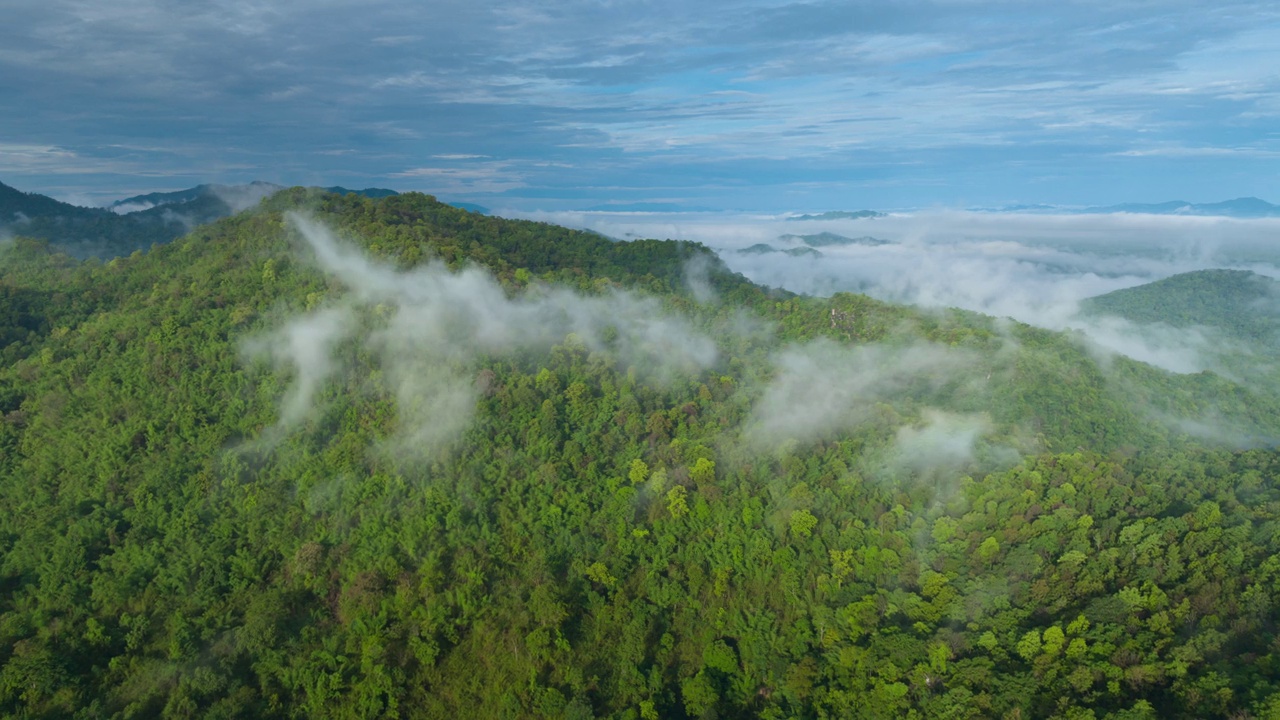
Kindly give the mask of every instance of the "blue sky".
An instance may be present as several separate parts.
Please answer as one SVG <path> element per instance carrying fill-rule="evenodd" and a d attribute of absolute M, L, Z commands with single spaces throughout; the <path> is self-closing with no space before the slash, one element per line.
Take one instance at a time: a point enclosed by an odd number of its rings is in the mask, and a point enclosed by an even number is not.
<path fill-rule="evenodd" d="M 86 204 L 209 181 L 392 187 L 519 211 L 625 207 L 630 204 L 757 211 L 979 206 L 1216 200 L 1252 195 L 1280 203 L 1280 6 L 1273 2 L 1058 2 L 949 0 L 860 3 L 760 1 L 699 2 L 575 0 L 541 2 L 324 0 L 299 1 L 19 0 L 7 4 L 0 33 L 0 182 Z"/>

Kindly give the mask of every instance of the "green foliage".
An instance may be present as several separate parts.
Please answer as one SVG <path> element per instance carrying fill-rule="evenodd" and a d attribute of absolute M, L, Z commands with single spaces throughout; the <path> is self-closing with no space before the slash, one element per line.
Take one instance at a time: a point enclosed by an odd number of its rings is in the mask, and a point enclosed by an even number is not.
<path fill-rule="evenodd" d="M 811 536 L 814 529 L 818 523 L 817 518 L 808 511 L 803 509 L 799 509 L 792 512 L 789 520 L 791 533 L 794 537 L 801 538 L 807 538 Z"/>
<path fill-rule="evenodd" d="M 293 190 L 173 243 L 111 263 L 77 262 L 35 241 L 9 245 L 0 274 L 0 332 L 7 341 L 0 377 L 0 714 L 9 717 L 968 717 L 1266 717 L 1279 706 L 1280 458 L 1271 448 L 1240 451 L 1194 444 L 1125 400 L 1137 394 L 1176 413 L 1225 394 L 1229 380 L 1170 376 L 1134 363 L 1102 368 L 1069 337 L 961 313 L 926 314 L 850 294 L 821 300 L 768 292 L 713 266 L 720 303 L 695 303 L 683 287 L 683 264 L 706 249 L 675 242 L 614 243 L 592 234 L 466 213 L 415 194 L 377 200 Z M 404 268 L 430 261 L 487 267 L 513 299 L 552 282 L 592 295 L 622 287 L 656 294 L 663 307 L 714 338 L 721 358 L 705 369 L 649 381 L 606 348 L 565 336 L 546 350 L 483 358 L 474 370 L 475 419 L 452 451 L 425 458 L 403 454 L 398 399 L 377 382 L 368 349 L 350 343 L 334 350 L 345 370 L 323 383 L 317 407 L 296 427 L 277 422 L 292 375 L 245 358 L 244 346 L 298 313 L 334 302 L 345 290 L 298 258 L 280 212 L 301 206 L 361 242 L 369 253 Z M 780 350 L 817 338 L 846 347 L 919 343 L 965 351 L 955 383 L 928 381 L 876 401 L 863 420 L 831 436 L 759 449 L 743 438 Z M 897 461 L 896 442 L 923 425 L 929 408 L 987 415 L 991 428 L 968 459 L 931 467 Z M 1268 426 L 1268 396 L 1240 393 L 1234 413 Z M 361 321 L 382 323 L 393 308 L 368 308 Z M 738 332 L 745 317 L 766 330 Z"/>
<path fill-rule="evenodd" d="M 1233 339 L 1274 345 L 1280 338 L 1280 283 L 1268 277 L 1242 270 L 1202 270 L 1177 275 L 1144 285 L 1120 290 L 1089 299 L 1081 306 L 1085 312 L 1097 315 L 1113 315 L 1140 323 L 1161 323 L 1178 328 L 1201 327 L 1212 328 Z"/>

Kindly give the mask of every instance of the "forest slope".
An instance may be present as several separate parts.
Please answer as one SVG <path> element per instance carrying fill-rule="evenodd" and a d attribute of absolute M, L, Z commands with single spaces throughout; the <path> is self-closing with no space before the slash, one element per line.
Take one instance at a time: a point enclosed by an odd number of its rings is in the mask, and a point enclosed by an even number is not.
<path fill-rule="evenodd" d="M 1112 315 L 1140 323 L 1161 323 L 1177 328 L 1207 327 L 1233 339 L 1273 347 L 1280 337 L 1280 283 L 1271 278 L 1247 271 L 1216 269 L 1183 273 L 1140 286 L 1120 290 L 1088 299 L 1081 309 L 1093 315 Z"/>
<path fill-rule="evenodd" d="M 1078 338 L 956 311 L 931 314 L 849 294 L 818 300 L 760 288 L 727 271 L 705 247 L 670 241 L 613 242 L 591 233 L 467 213 L 416 193 L 376 200 L 293 189 L 167 245 L 112 262 L 77 262 L 35 241 L 11 243 L 0 264 L 6 361 L 0 386 L 0 713 L 29 717 L 947 717 L 1227 717 L 1280 710 L 1276 636 L 1280 509 L 1276 453 L 1206 444 L 1183 434 L 1184 420 L 1211 417 L 1260 437 L 1280 430 L 1274 394 L 1211 375 L 1175 376 L 1118 357 L 1102 364 Z"/>

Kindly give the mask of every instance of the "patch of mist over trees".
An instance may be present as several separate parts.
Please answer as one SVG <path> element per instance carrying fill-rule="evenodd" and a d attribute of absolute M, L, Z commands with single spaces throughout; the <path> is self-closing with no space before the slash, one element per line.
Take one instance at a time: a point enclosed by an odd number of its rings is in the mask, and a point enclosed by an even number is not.
<path fill-rule="evenodd" d="M 664 241 L 613 242 L 591 233 L 467 213 L 416 193 L 377 201 L 294 190 L 142 255 L 79 263 L 46 244 L 20 238 L 0 252 L 0 337 L 7 338 L 0 399 L 0 714 L 37 717 L 907 717 L 1265 717 L 1280 710 L 1276 601 L 1280 578 L 1280 466 L 1271 447 L 1238 450 L 1280 429 L 1276 393 L 1214 374 L 1176 375 L 1119 357 L 1101 363 L 1083 338 L 959 311 L 926 312 L 845 293 L 821 299 L 768 290 L 730 272 L 702 245 Z M 421 356 L 460 392 L 447 442 L 406 453 L 404 439 L 443 410 L 403 382 Z M 626 341 L 646 337 L 630 308 L 715 350 L 665 372 Z M 456 303 L 478 299 L 498 318 L 514 317 L 537 342 L 428 349 L 429 342 L 471 340 Z M 1240 431 L 1198 441 L 1186 433 L 1197 424 Z M 287 220 L 303 209 L 313 225 Z"/>

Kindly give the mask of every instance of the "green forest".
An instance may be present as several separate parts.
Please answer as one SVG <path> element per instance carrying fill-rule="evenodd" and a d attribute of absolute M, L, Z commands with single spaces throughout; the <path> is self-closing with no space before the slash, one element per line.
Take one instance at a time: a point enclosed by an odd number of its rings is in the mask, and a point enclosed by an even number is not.
<path fill-rule="evenodd" d="M 112 259 L 74 259 L 44 240 L 19 237 L 0 247 L 0 716 L 19 718 L 1059 718 L 1280 718 L 1280 403 L 1278 387 L 1206 372 L 1179 376 L 1118 356 L 1102 357 L 1081 337 L 957 310 L 921 310 L 850 294 L 811 298 L 751 284 L 699 244 L 665 240 L 612 241 L 598 234 L 465 212 L 417 192 L 377 199 L 294 188 L 166 244 Z"/>
<path fill-rule="evenodd" d="M 1203 270 L 1175 275 L 1149 284 L 1117 291 L 1088 299 L 1083 306 L 1089 315 L 1111 315 L 1142 323 L 1161 323 L 1177 328 L 1200 327 L 1210 328 L 1229 339 L 1274 348 L 1280 341 L 1280 282 L 1268 277 L 1241 270 Z"/>

